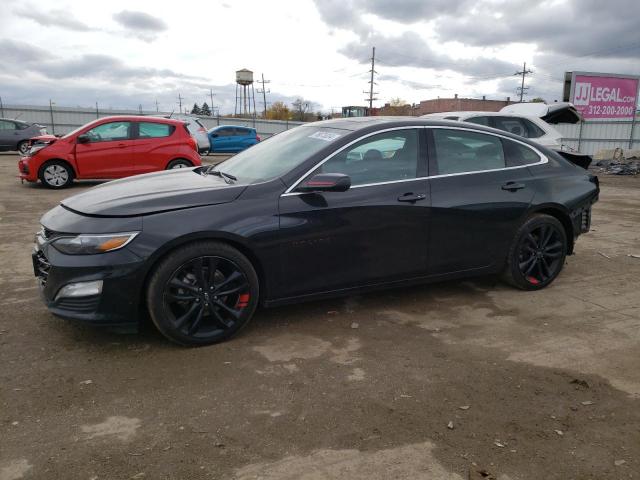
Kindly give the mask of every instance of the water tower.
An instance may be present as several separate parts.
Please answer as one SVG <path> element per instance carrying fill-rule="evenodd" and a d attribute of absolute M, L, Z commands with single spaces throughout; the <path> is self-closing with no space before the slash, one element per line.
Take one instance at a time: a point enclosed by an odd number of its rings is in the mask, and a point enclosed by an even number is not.
<path fill-rule="evenodd" d="M 236 72 L 236 98 L 234 115 L 239 116 L 255 116 L 255 98 L 253 72 L 247 69 L 242 69 L 237 71 Z"/>

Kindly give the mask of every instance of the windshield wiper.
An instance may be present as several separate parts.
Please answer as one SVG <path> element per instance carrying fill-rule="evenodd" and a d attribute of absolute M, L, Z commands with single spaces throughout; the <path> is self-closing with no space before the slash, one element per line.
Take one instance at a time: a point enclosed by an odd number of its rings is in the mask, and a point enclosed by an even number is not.
<path fill-rule="evenodd" d="M 226 183 L 229 183 L 237 181 L 237 177 L 228 173 L 218 170 L 213 169 L 214 165 L 211 166 L 205 170 L 204 175 L 212 174 L 224 179 Z"/>

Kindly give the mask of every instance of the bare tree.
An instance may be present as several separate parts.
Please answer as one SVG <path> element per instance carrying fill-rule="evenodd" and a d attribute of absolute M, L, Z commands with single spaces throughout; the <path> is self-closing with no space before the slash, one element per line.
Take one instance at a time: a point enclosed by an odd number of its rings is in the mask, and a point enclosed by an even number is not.
<path fill-rule="evenodd" d="M 302 97 L 298 97 L 293 103 L 292 101 L 292 106 L 297 115 L 299 121 L 305 121 L 305 117 L 307 112 L 310 108 L 310 102 L 305 100 Z"/>

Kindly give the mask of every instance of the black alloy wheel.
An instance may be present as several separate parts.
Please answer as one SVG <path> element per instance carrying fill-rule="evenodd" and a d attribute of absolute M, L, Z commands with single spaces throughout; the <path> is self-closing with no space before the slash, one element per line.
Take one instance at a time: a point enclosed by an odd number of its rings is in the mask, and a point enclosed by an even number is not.
<path fill-rule="evenodd" d="M 171 254 L 166 258 L 155 272 L 149 285 L 148 304 L 152 319 L 160 331 L 171 340 L 184 345 L 202 345 L 214 343 L 228 338 L 241 329 L 250 319 L 257 305 L 258 289 L 257 277 L 251 263 L 239 252 L 230 246 L 216 242 L 203 242 L 190 245 Z"/>
<path fill-rule="evenodd" d="M 558 275 L 562 269 L 566 258 L 567 246 L 566 234 L 563 225 L 555 218 L 548 215 L 535 215 L 526 221 L 520 229 L 510 250 L 505 273 L 506 280 L 513 285 L 524 290 L 534 290 L 543 288 L 551 283 Z"/>

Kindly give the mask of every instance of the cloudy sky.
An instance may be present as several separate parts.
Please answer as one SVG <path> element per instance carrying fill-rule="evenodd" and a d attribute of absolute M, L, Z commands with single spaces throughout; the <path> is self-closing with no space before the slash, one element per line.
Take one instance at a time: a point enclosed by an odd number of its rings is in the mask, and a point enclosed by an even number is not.
<path fill-rule="evenodd" d="M 454 96 L 498 98 L 515 97 L 519 79 L 513 75 L 525 63 L 535 72 L 527 78 L 529 98 L 561 99 L 563 71 L 578 70 L 640 74 L 640 0 L 355 0 L 222 0 L 169 2 L 112 0 L 108 2 L 24 0 L 0 0 L 0 96 L 5 104 L 45 104 L 51 97 L 58 105 L 91 106 L 98 102 L 102 107 L 155 109 L 155 101 L 165 111 L 177 109 L 179 93 L 187 106 L 209 100 L 209 89 L 215 93 L 214 102 L 224 114 L 234 110 L 235 69 L 248 68 L 270 80 L 267 102 L 303 97 L 324 111 L 364 103 L 372 45 L 376 47 L 378 106 L 397 96 L 411 103 L 439 96 Z"/>

